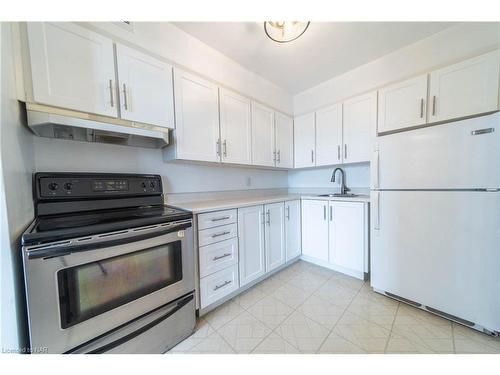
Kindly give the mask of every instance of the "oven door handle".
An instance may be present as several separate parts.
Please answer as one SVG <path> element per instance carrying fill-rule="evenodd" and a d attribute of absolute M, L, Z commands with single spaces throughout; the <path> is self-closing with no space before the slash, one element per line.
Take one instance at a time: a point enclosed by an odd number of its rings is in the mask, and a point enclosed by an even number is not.
<path fill-rule="evenodd" d="M 182 230 L 192 226 L 191 220 L 176 224 L 170 224 L 165 226 L 161 224 L 147 227 L 120 231 L 115 234 L 114 233 L 97 235 L 93 238 L 88 240 L 83 243 L 78 243 L 80 239 L 76 239 L 69 241 L 65 241 L 59 246 L 37 246 L 37 249 L 29 250 L 28 255 L 28 259 L 35 259 L 42 258 L 46 259 L 68 255 L 75 252 L 81 252 L 94 250 L 107 247 L 122 245 L 149 239 Z M 147 232 L 153 227 L 158 227 L 153 231 Z M 139 232 L 144 231 L 144 233 Z"/>
<path fill-rule="evenodd" d="M 194 298 L 192 294 L 178 302 L 175 307 L 174 307 L 165 314 L 157 318 L 149 323 L 138 329 L 110 343 L 104 345 L 88 352 L 88 354 L 101 354 L 106 352 L 129 341 L 138 336 L 153 328 L 177 312 Z"/>

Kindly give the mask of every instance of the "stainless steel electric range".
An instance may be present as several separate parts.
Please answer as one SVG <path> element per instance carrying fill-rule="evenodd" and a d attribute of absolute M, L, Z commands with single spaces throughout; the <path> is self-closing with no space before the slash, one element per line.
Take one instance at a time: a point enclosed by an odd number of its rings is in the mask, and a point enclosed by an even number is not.
<path fill-rule="evenodd" d="M 157 353 L 164 352 L 191 334 L 195 324 L 194 282 L 194 257 L 191 213 L 163 205 L 162 181 L 159 175 L 55 173 L 35 173 L 33 180 L 33 190 L 36 218 L 22 237 L 22 245 L 31 350 L 52 353 Z"/>

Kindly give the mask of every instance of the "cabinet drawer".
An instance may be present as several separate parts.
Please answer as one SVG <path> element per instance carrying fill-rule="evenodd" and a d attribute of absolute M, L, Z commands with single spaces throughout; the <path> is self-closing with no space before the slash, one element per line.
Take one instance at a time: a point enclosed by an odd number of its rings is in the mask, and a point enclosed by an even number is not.
<path fill-rule="evenodd" d="M 204 277 L 214 273 L 234 264 L 238 263 L 238 237 L 234 238 L 199 248 L 200 273 L 200 277 Z"/>
<path fill-rule="evenodd" d="M 201 230 L 218 226 L 234 223 L 236 223 L 237 219 L 237 209 L 230 209 L 232 210 L 227 210 L 205 213 L 198 215 L 198 229 Z"/>
<path fill-rule="evenodd" d="M 217 272 L 209 276 L 202 278 L 200 282 L 201 308 L 205 308 L 220 299 L 228 295 L 239 288 L 238 264 L 236 264 Z"/>
<path fill-rule="evenodd" d="M 200 247 L 232 238 L 237 237 L 237 225 L 236 223 L 230 224 L 218 227 L 198 231 L 199 245 Z"/>

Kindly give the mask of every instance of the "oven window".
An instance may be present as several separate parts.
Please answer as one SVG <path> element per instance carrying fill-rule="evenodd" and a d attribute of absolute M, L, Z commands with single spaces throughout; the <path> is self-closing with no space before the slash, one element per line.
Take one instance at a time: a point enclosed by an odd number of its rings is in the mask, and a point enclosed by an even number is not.
<path fill-rule="evenodd" d="M 182 279 L 181 241 L 176 241 L 168 244 L 98 261 L 60 270 L 57 274 L 58 282 L 61 323 L 62 328 L 67 328 L 165 287 Z"/>

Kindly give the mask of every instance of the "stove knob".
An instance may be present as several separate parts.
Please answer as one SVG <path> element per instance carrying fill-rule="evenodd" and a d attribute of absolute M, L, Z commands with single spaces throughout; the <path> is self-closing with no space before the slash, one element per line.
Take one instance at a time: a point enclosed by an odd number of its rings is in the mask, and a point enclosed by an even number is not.
<path fill-rule="evenodd" d="M 152 181 L 150 182 L 150 186 L 153 190 L 155 188 L 155 184 L 154 181 Z"/>
<path fill-rule="evenodd" d="M 64 189 L 70 191 L 68 190 L 72 190 L 73 186 L 74 185 L 70 182 L 68 182 L 64 184 Z"/>
<path fill-rule="evenodd" d="M 58 185 L 56 182 L 52 182 L 48 184 L 48 188 L 53 191 L 57 190 L 59 186 Z"/>

